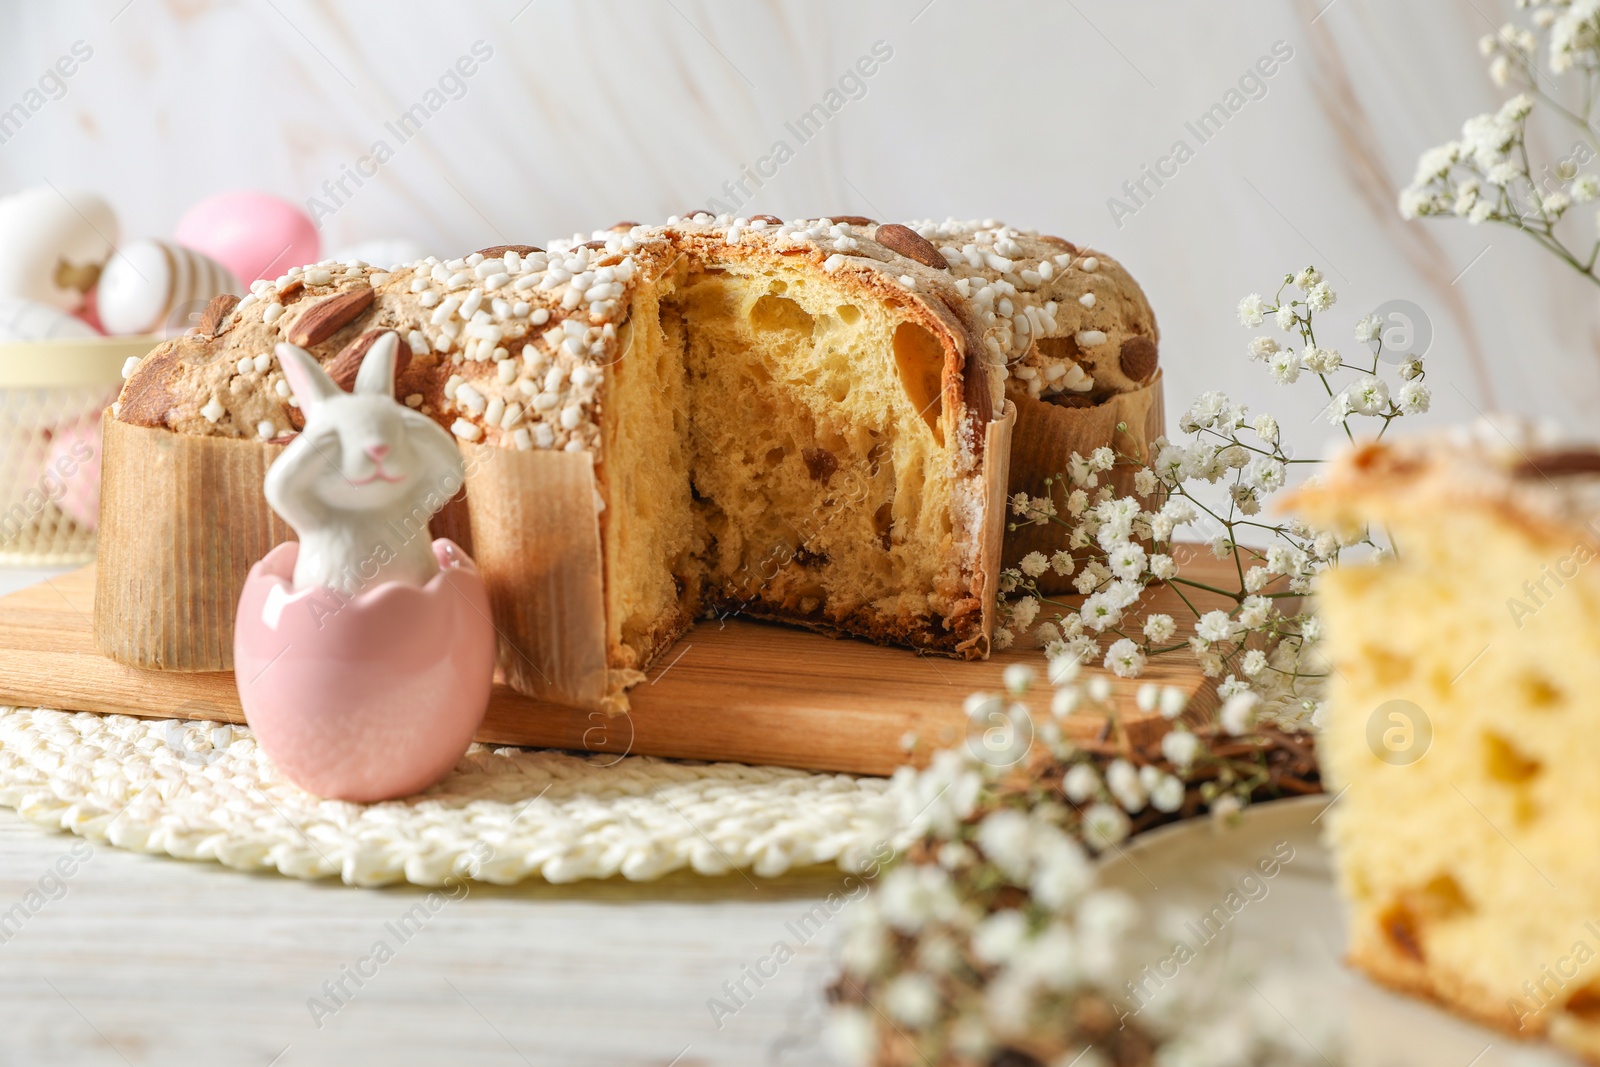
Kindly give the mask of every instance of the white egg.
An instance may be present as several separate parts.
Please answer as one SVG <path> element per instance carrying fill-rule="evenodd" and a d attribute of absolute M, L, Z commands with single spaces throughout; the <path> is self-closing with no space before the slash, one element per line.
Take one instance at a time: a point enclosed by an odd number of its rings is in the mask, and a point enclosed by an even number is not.
<path fill-rule="evenodd" d="M 0 297 L 0 342 L 29 342 L 51 340 L 73 340 L 93 338 L 100 336 L 93 328 L 81 320 L 54 307 L 24 298 Z"/>
<path fill-rule="evenodd" d="M 44 185 L 28 188 L 0 199 L 0 296 L 28 298 L 69 312 L 80 308 L 119 236 L 116 218 L 108 202 L 93 192 Z"/>
<path fill-rule="evenodd" d="M 347 246 L 330 257 L 338 262 L 345 263 L 357 260 L 380 269 L 385 269 L 407 265 L 431 254 L 418 242 L 404 238 L 371 239 Z"/>
<path fill-rule="evenodd" d="M 225 267 L 199 252 L 156 239 L 140 239 L 119 247 L 101 274 L 95 304 L 101 323 L 110 334 L 154 334 L 175 337 L 194 325 L 206 304 L 218 294 L 243 292 L 237 281 Z"/>

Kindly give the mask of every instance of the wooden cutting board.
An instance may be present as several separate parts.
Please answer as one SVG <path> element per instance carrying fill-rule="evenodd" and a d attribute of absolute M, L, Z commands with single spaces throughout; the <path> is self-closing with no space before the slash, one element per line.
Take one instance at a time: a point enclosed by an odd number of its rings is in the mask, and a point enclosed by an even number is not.
<path fill-rule="evenodd" d="M 762 764 L 867 774 L 887 774 L 904 763 L 922 764 L 934 750 L 960 743 L 970 728 L 962 704 L 969 692 L 1000 690 L 1002 669 L 1019 661 L 1045 669 L 1038 649 L 1013 649 L 981 662 L 957 661 L 769 624 L 733 620 L 701 623 L 674 647 L 631 693 L 632 711 L 614 717 L 541 703 L 497 683 L 478 740 L 487 743 Z M 123 666 L 94 651 L 91 626 L 95 579 L 92 565 L 0 599 L 0 704 L 155 717 L 245 722 L 231 674 L 146 671 Z M 1145 680 L 1178 686 L 1190 694 L 1196 711 L 1216 705 L 1214 689 L 1186 655 L 1160 657 L 1138 681 L 1113 678 L 1124 727 L 1135 732 L 1158 727 L 1158 719 L 1132 711 L 1134 690 Z M 1213 562 L 1206 553 L 1186 564 L 1186 574 L 1211 585 L 1233 578 L 1231 564 Z M 1068 736 L 1084 739 L 1101 734 L 1107 724 L 1100 715 L 1073 715 L 1063 726 Z M 1176 594 L 1157 587 L 1143 610 L 1185 616 Z M 1042 678 L 1027 700 L 1040 723 L 1048 719 L 1049 688 Z M 1220 597 L 1190 592 L 1190 600 L 1203 610 L 1227 603 Z M 978 725 L 969 743 L 982 744 L 988 724 Z M 902 744 L 908 734 L 919 740 L 910 753 Z"/>

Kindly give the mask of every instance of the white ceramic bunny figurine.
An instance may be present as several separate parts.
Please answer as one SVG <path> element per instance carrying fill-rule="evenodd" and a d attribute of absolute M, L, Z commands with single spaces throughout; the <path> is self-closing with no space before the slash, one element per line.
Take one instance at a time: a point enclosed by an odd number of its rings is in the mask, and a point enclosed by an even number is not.
<path fill-rule="evenodd" d="M 342 391 L 305 350 L 282 342 L 275 349 L 284 374 L 306 420 L 305 428 L 268 469 L 264 487 L 267 502 L 298 534 L 300 545 L 292 579 L 295 590 L 321 585 L 347 595 L 388 580 L 421 587 L 439 572 L 427 521 L 462 487 L 465 466 L 454 440 L 431 419 L 393 400 L 398 335 L 390 331 L 373 343 L 359 367 L 352 394 Z"/>

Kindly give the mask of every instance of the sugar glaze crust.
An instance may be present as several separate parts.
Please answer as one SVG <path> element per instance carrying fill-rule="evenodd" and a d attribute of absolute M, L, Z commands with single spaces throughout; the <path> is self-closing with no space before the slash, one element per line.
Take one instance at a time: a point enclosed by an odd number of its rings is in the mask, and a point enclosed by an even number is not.
<path fill-rule="evenodd" d="M 1492 511 L 1537 537 L 1566 545 L 1576 539 L 1600 546 L 1600 448 L 1545 438 L 1534 427 L 1522 425 L 1493 426 L 1484 423 L 1408 438 L 1363 444 L 1341 453 L 1322 476 L 1296 492 L 1284 505 L 1328 526 L 1350 526 L 1364 516 L 1392 509 L 1418 515 L 1434 508 L 1476 507 Z"/>
<path fill-rule="evenodd" d="M 406 340 L 413 357 L 396 393 L 463 438 L 520 448 L 595 449 L 603 367 L 621 356 L 619 338 L 636 287 L 659 277 L 687 254 L 706 264 L 778 256 L 808 261 L 841 287 L 902 305 L 941 339 L 947 350 L 950 407 L 965 412 L 975 429 L 994 416 L 1005 393 L 1043 397 L 1073 406 L 1141 387 L 1154 372 L 1158 329 L 1141 290 L 1113 259 L 1062 240 L 985 222 L 912 223 L 911 228 L 939 249 L 946 266 L 934 268 L 872 240 L 877 224 L 719 219 L 703 214 L 657 226 L 636 226 L 551 242 L 547 250 L 502 246 L 452 261 L 423 260 L 392 271 L 328 261 L 256 285 L 209 337 L 186 336 L 165 342 L 131 368 L 115 412 L 122 421 L 200 435 L 271 439 L 293 434 L 299 424 L 271 350 L 329 299 L 370 286 L 376 298 L 330 334 L 314 337 L 308 348 L 325 363 L 364 331 L 392 328 Z"/>

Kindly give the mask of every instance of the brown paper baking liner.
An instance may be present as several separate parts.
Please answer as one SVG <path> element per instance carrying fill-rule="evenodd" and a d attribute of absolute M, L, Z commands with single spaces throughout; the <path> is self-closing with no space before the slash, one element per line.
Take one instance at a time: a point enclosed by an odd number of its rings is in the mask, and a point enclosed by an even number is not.
<path fill-rule="evenodd" d="M 987 524 L 980 549 L 979 560 L 984 583 L 981 593 L 983 608 L 983 628 L 987 639 L 984 648 L 985 655 L 992 646 L 989 642 L 998 623 L 998 586 L 1008 508 L 1008 469 L 1012 452 L 1013 433 L 1017 418 L 1017 406 L 1007 399 L 1002 417 L 991 421 L 986 428 L 984 457 L 985 513 Z"/>
<path fill-rule="evenodd" d="M 284 446 L 215 437 L 190 436 L 123 423 L 107 414 L 103 419 L 102 474 L 94 629 L 97 649 L 119 662 L 134 667 L 180 671 L 219 671 L 231 668 L 233 620 L 238 597 L 250 567 L 277 544 L 294 538 L 294 531 L 267 507 L 261 489 L 267 468 Z"/>
<path fill-rule="evenodd" d="M 522 694 L 568 706 L 616 712 L 627 710 L 625 689 L 645 677 L 637 671 L 607 671 L 606 623 L 599 521 L 593 463 L 590 454 L 481 448 L 468 451 L 466 482 L 474 556 L 487 585 L 498 636 L 498 659 L 508 684 Z"/>
<path fill-rule="evenodd" d="M 1009 493 L 1026 492 L 1031 496 L 1045 495 L 1045 478 L 1062 474 L 1073 451 L 1085 456 L 1098 447 L 1111 446 L 1120 454 L 1137 455 L 1150 459 L 1150 443 L 1164 433 L 1162 376 L 1159 372 L 1149 384 L 1137 390 L 1115 395 L 1096 407 L 1069 408 L 1025 397 L 1017 399 L 1018 417 L 1012 440 Z M 1013 567 L 1027 554 L 1036 550 L 1048 556 L 1067 545 L 1066 528 L 1055 524 L 1029 525 L 1005 533 L 1004 566 Z M 1110 474 L 1117 495 L 1132 495 L 1135 465 L 1117 466 Z M 1071 579 L 1048 571 L 1036 580 L 1044 593 L 1072 592 Z M 1054 485 L 1057 507 L 1064 507 L 1065 493 L 1059 481 Z M 1126 423 L 1126 432 L 1117 432 L 1118 423 Z M 1014 520 L 1007 507 L 1007 523 Z"/>
<path fill-rule="evenodd" d="M 262 489 L 267 468 L 285 446 L 254 441 L 194 436 L 126 424 L 105 417 L 94 630 L 99 651 L 128 666 L 177 671 L 231 670 L 233 621 L 240 591 L 252 565 L 295 532 L 268 507 Z M 467 486 L 428 523 L 432 537 L 449 537 L 471 552 L 489 589 L 506 680 L 523 693 L 582 708 L 623 708 L 620 687 L 638 679 L 606 674 L 604 606 L 592 460 L 585 454 L 522 452 L 463 445 Z"/>
<path fill-rule="evenodd" d="M 284 446 L 132 426 L 107 417 L 105 439 L 95 616 L 96 644 L 102 652 L 129 666 L 180 671 L 217 671 L 231 669 L 233 620 L 238 597 L 251 565 L 295 533 L 268 508 L 261 489 L 267 468 Z M 449 536 L 472 554 L 488 589 L 498 640 L 498 662 L 508 685 L 525 695 L 568 706 L 612 712 L 627 710 L 626 688 L 644 679 L 640 671 L 608 669 L 602 553 L 593 460 L 587 453 L 532 451 L 465 445 L 466 487 L 429 524 L 433 536 Z M 990 522 L 980 549 L 986 622 L 991 628 L 1005 507 L 1006 461 L 1017 410 L 1011 404 L 986 430 L 986 493 Z"/>

